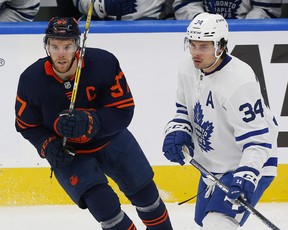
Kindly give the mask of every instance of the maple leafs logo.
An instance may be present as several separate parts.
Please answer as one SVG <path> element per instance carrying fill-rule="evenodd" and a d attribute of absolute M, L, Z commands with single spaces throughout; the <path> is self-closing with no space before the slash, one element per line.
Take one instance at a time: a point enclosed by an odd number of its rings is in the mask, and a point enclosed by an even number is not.
<path fill-rule="evenodd" d="M 209 151 L 214 149 L 211 146 L 210 138 L 214 128 L 213 123 L 214 122 L 204 121 L 203 122 L 204 116 L 203 111 L 201 105 L 199 101 L 198 101 L 195 106 L 194 109 L 194 115 L 195 131 L 195 135 L 196 133 L 198 143 L 202 151 L 208 152 Z"/>
<path fill-rule="evenodd" d="M 236 0 L 232 2 L 227 0 L 223 0 L 221 1 L 204 1 L 206 2 L 205 5 L 206 12 L 212 12 L 220 14 L 225 18 L 236 18 L 237 16 L 238 9 L 240 8 L 240 4 L 244 1 Z"/>

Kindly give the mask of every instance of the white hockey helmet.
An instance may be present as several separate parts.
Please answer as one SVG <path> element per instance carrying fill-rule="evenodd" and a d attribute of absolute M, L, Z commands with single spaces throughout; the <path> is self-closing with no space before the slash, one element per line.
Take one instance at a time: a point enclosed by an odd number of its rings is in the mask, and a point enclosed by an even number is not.
<path fill-rule="evenodd" d="M 214 43 L 215 48 L 217 48 L 221 39 L 223 38 L 227 43 L 228 39 L 228 25 L 226 20 L 219 14 L 210 14 L 206 12 L 198 15 L 192 20 L 187 29 L 187 37 L 189 40 L 208 41 L 213 41 Z"/>

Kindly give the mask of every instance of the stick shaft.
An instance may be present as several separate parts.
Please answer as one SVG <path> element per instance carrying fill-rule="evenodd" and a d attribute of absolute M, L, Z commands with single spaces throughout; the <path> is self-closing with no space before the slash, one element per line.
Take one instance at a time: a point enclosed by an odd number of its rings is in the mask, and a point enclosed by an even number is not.
<path fill-rule="evenodd" d="M 86 21 L 83 39 L 81 48 L 80 52 L 80 56 L 78 62 L 74 84 L 72 92 L 72 95 L 70 103 L 69 109 L 72 113 L 72 111 L 74 108 L 75 103 L 78 90 L 78 87 L 80 79 L 82 63 L 85 52 L 86 46 L 86 42 L 88 33 L 90 26 L 93 9 L 93 5 L 95 1 L 96 0 L 92 0 L 90 3 Z"/>
<path fill-rule="evenodd" d="M 84 34 L 82 44 L 80 51 L 80 55 L 77 66 L 76 72 L 72 94 L 69 107 L 69 113 L 73 113 L 72 112 L 74 108 L 77 94 L 78 90 L 78 86 L 79 84 L 82 66 L 82 63 L 85 52 L 86 46 L 86 42 L 88 33 L 90 26 L 93 11 L 93 7 L 95 0 L 91 0 L 89 7 L 88 13 L 87 14 L 87 18 L 86 20 Z M 63 137 L 63 144 L 64 148 L 66 146 L 67 138 L 65 137 Z"/>

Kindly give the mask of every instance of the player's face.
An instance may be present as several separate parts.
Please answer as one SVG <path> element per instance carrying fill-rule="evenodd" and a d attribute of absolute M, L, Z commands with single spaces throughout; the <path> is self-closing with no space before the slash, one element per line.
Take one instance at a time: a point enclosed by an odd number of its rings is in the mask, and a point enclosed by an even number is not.
<path fill-rule="evenodd" d="M 211 41 L 196 41 L 190 40 L 189 43 L 189 47 L 193 62 L 194 62 L 194 66 L 198 69 L 205 69 L 210 66 L 214 63 L 216 59 L 215 54 L 215 50 L 214 43 Z"/>
<path fill-rule="evenodd" d="M 70 68 L 73 61 L 74 61 L 76 50 L 77 52 L 77 47 L 74 39 L 69 39 L 65 40 L 49 38 L 48 47 L 48 51 L 52 60 L 54 68 L 58 71 L 58 72 L 63 73 L 67 72 Z"/>

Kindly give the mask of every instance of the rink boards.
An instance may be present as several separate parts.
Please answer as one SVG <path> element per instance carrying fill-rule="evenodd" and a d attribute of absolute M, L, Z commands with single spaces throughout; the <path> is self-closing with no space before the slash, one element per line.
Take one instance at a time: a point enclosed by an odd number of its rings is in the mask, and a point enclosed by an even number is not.
<path fill-rule="evenodd" d="M 1 190 L 0 197 L 0 206 L 42 205 L 67 204 L 72 204 L 70 199 L 59 185 L 55 177 L 50 178 L 50 168 L 6 168 L 4 169 L 0 169 Z M 160 191 L 160 194 L 164 201 L 169 202 L 180 202 L 190 198 L 197 194 L 197 186 L 199 174 L 192 166 L 155 166 L 153 167 L 155 174 L 155 181 Z M 287 180 L 288 170 L 286 165 L 279 165 L 279 175 L 265 193 L 260 202 L 287 202 Z M 128 204 L 129 202 L 113 181 L 109 180 L 110 184 L 115 190 L 119 196 L 121 203 Z M 189 202 L 195 202 L 195 199 Z"/>
<path fill-rule="evenodd" d="M 168 202 L 176 202 L 184 200 L 196 195 L 196 190 L 199 174 L 192 166 L 181 167 L 170 163 L 164 158 L 161 150 L 163 139 L 163 129 L 167 122 L 173 117 L 175 110 L 174 105 L 176 86 L 177 68 L 183 56 L 185 30 L 189 21 L 148 21 L 146 22 L 92 22 L 87 42 L 87 46 L 103 48 L 114 53 L 119 60 L 133 94 L 136 105 L 134 118 L 129 128 L 135 135 L 155 171 L 155 180 L 160 189 L 162 198 Z M 24 69 L 39 58 L 45 56 L 42 40 L 45 27 L 47 23 L 0 23 L 0 71 L 1 77 L 0 92 L 1 102 L 0 125 L 0 206 L 50 204 L 64 204 L 72 203 L 59 186 L 54 177 L 50 180 L 50 172 L 47 162 L 38 156 L 35 149 L 14 130 L 14 104 L 19 76 Z M 270 20 L 233 20 L 229 21 L 230 32 L 228 45 L 229 51 L 250 64 L 258 77 L 262 87 L 262 92 L 274 113 L 279 124 L 280 131 L 278 139 L 279 163 L 278 176 L 261 200 L 262 202 L 283 201 L 288 201 L 287 179 L 288 175 L 288 89 L 287 85 L 288 79 L 288 19 Z M 122 202 L 128 202 L 111 180 L 111 185 L 118 191 Z M 83 32 L 84 23 L 80 22 L 80 26 Z"/>

